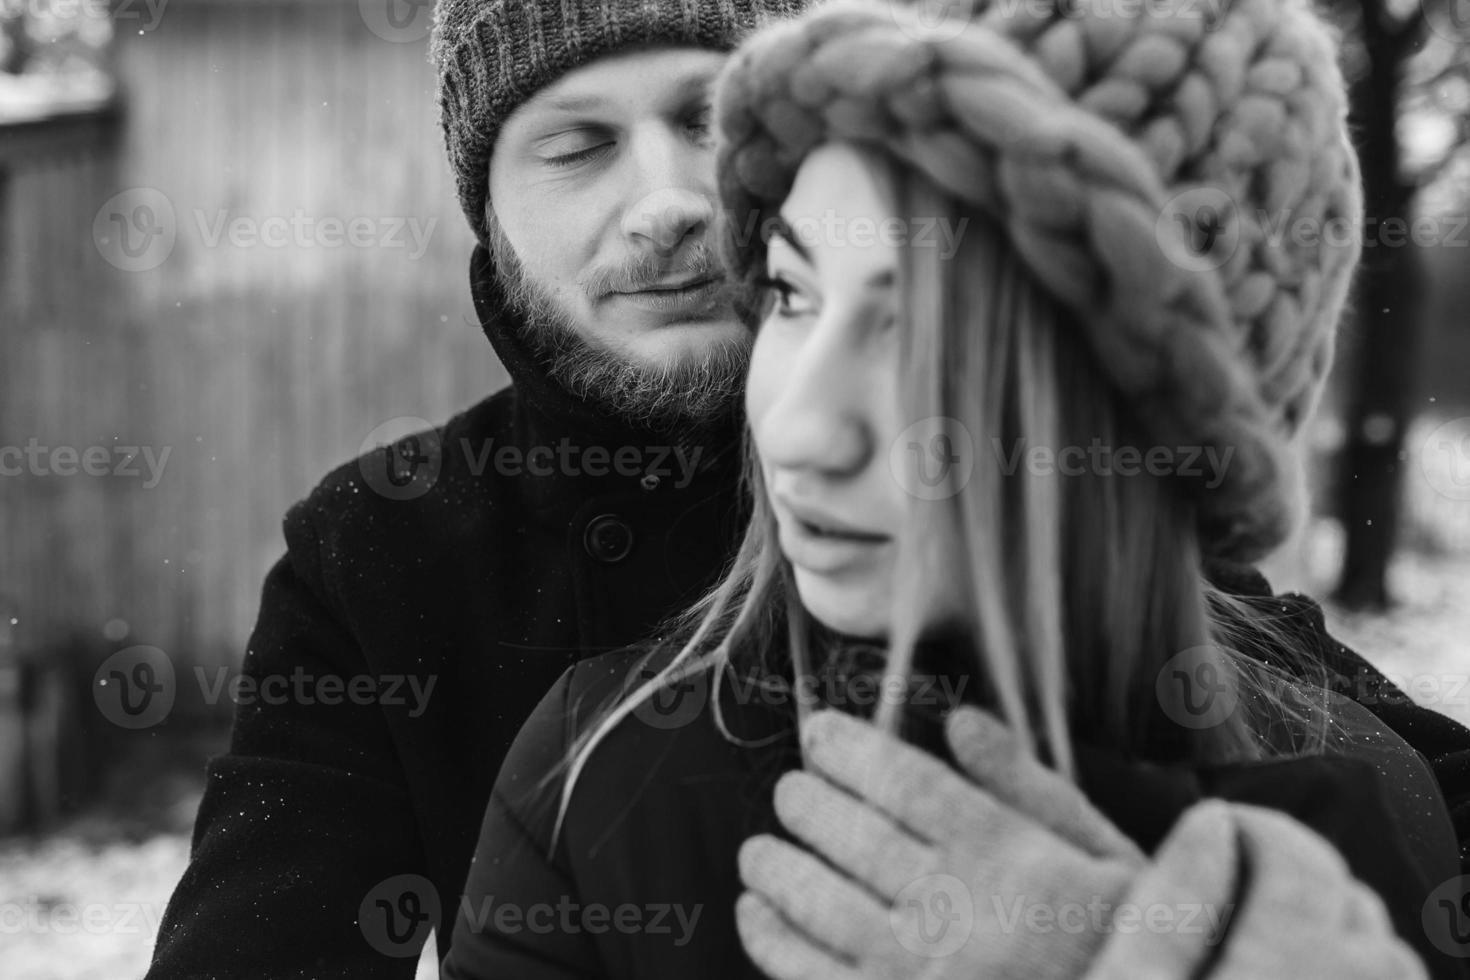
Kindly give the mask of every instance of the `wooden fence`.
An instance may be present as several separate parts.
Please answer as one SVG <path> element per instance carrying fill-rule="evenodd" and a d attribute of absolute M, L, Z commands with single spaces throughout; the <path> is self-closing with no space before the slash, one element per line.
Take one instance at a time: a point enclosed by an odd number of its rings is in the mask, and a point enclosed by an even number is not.
<path fill-rule="evenodd" d="M 339 0 L 288 2 L 173 0 L 146 31 L 118 22 L 115 50 L 120 91 L 114 110 L 0 128 L 0 453 L 0 594 L 10 640 L 0 660 L 91 662 L 131 643 L 161 647 L 180 669 L 237 665 L 256 614 L 263 575 L 283 550 L 279 519 L 332 466 L 353 457 L 372 429 L 399 416 L 438 421 L 503 385 L 505 376 L 474 322 L 467 278 L 472 236 L 458 207 L 442 147 L 424 24 L 374 21 L 373 5 Z M 8 783 L 0 760 L 0 797 Z"/>

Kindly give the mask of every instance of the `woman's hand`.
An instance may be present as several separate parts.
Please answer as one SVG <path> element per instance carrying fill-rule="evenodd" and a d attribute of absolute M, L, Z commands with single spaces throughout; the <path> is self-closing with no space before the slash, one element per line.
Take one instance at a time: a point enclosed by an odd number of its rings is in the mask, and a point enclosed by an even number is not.
<path fill-rule="evenodd" d="M 1229 924 L 1218 950 L 1183 932 L 1115 931 L 1100 951 L 1084 980 L 1137 980 L 1144 977 L 1230 980 L 1287 977 L 1297 980 L 1425 980 L 1427 971 L 1415 952 L 1395 934 L 1381 898 L 1352 876 L 1341 855 L 1324 838 L 1281 812 L 1208 799 L 1186 810 L 1128 894 L 1126 903 L 1145 907 L 1162 902 L 1224 908 Z"/>
<path fill-rule="evenodd" d="M 886 977 L 961 978 L 1082 978 L 1086 980 L 1258 980 L 1262 977 L 1424 980 L 1424 965 L 1393 931 L 1380 897 L 1355 879 L 1331 843 L 1289 817 L 1266 809 L 1207 799 L 1187 811 L 1149 860 L 1069 782 L 1024 754 L 1003 724 L 977 710 L 963 707 L 947 722 L 952 751 L 973 783 L 935 759 L 853 718 L 832 711 L 815 714 L 803 738 L 813 771 L 787 773 L 776 786 L 776 813 L 788 831 L 820 857 L 771 836 L 752 837 L 740 851 L 741 875 L 749 889 L 737 903 L 737 926 L 751 959 L 774 980 Z"/>
<path fill-rule="evenodd" d="M 1024 751 L 1010 728 L 991 715 L 972 706 L 962 706 L 950 712 L 946 720 L 947 743 L 958 765 L 974 782 L 1004 804 L 1034 820 L 1094 857 L 1111 857 L 1139 867 L 1147 860 L 1139 848 L 1094 806 L 1078 786 Z"/>
<path fill-rule="evenodd" d="M 747 952 L 758 966 L 776 980 L 911 976 L 998 980 L 1073 980 L 1082 975 L 1104 939 L 1116 905 L 1145 861 L 1142 855 L 1066 781 L 1022 756 L 1003 727 L 975 710 L 954 715 L 950 735 L 967 746 L 960 762 L 987 782 L 980 787 L 935 758 L 855 718 L 829 710 L 812 715 L 802 739 L 813 770 L 786 773 L 776 785 L 775 810 L 784 827 L 815 854 L 771 836 L 752 837 L 740 850 L 741 875 L 749 890 L 737 903 L 737 924 Z M 1017 806 L 1045 812 L 1042 820 L 1021 811 Z"/>

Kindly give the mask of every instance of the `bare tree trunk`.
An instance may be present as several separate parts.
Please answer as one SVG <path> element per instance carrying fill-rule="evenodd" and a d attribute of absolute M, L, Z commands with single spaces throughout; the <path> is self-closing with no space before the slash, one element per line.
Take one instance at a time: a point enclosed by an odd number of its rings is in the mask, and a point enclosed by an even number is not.
<path fill-rule="evenodd" d="M 1339 512 L 1346 530 L 1346 557 L 1334 598 L 1354 608 L 1384 608 L 1393 602 L 1387 587 L 1387 568 L 1394 549 L 1398 520 L 1404 434 L 1411 416 L 1416 358 L 1420 334 L 1418 265 L 1411 241 L 1388 247 L 1377 236 L 1377 227 L 1389 217 L 1406 220 L 1413 192 L 1400 175 L 1396 126 L 1403 61 L 1410 52 L 1407 32 L 1388 32 L 1383 28 L 1375 0 L 1364 0 L 1362 15 L 1363 34 L 1370 66 L 1352 93 L 1369 222 L 1365 229 L 1364 267 L 1358 283 L 1357 319 L 1360 337 L 1350 369 L 1353 379 L 1346 422 L 1347 442 L 1340 459 Z"/>
<path fill-rule="evenodd" d="M 1417 299 L 1419 267 L 1411 245 L 1383 250 L 1361 283 L 1359 297 L 1365 329 L 1357 352 L 1347 419 L 1347 442 L 1340 460 L 1340 515 L 1346 530 L 1346 552 L 1335 599 L 1352 608 L 1386 608 L 1394 601 L 1387 587 L 1387 570 L 1395 545 L 1399 519 L 1405 430 L 1411 418 L 1415 362 L 1420 330 Z"/>

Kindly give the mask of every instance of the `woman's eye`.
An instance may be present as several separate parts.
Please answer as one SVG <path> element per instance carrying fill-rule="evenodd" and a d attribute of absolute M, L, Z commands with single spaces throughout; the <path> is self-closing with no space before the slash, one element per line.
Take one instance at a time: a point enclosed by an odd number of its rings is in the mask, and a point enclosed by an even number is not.
<path fill-rule="evenodd" d="M 778 275 L 757 277 L 755 281 L 756 285 L 776 295 L 777 299 L 777 315 L 788 319 L 803 316 L 814 312 L 814 306 L 796 285 Z"/>

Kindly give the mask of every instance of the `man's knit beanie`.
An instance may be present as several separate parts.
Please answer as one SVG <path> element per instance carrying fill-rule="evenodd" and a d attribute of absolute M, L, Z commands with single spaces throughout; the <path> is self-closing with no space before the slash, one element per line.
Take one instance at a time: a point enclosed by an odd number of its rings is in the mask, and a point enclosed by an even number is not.
<path fill-rule="evenodd" d="M 435 9 L 429 55 L 438 75 L 437 97 L 447 152 L 462 209 L 481 244 L 488 242 L 484 219 L 490 157 L 501 125 L 521 104 L 565 73 L 605 55 L 639 46 L 680 45 L 729 51 L 754 28 L 776 18 L 793 16 L 807 6 L 806 0 L 439 0 Z"/>
<path fill-rule="evenodd" d="M 846 141 L 885 151 L 995 222 L 1038 284 L 1073 314 L 1104 370 L 1160 448 L 1230 452 L 1222 477 L 1207 466 L 1179 474 L 1196 494 L 1202 548 L 1213 556 L 1252 560 L 1283 542 L 1300 513 L 1300 479 L 1290 440 L 1316 405 L 1334 351 L 1334 334 L 1361 250 L 1362 200 L 1359 165 L 1345 124 L 1348 106 L 1334 32 L 1304 0 L 1067 0 L 993 0 L 958 17 L 934 17 L 935 5 L 835 0 L 750 39 L 728 65 L 715 94 L 721 189 L 729 229 L 763 227 L 785 199 L 804 155 L 823 141 Z M 727 259 L 747 286 L 765 266 L 765 243 L 758 234 L 724 241 Z"/>

